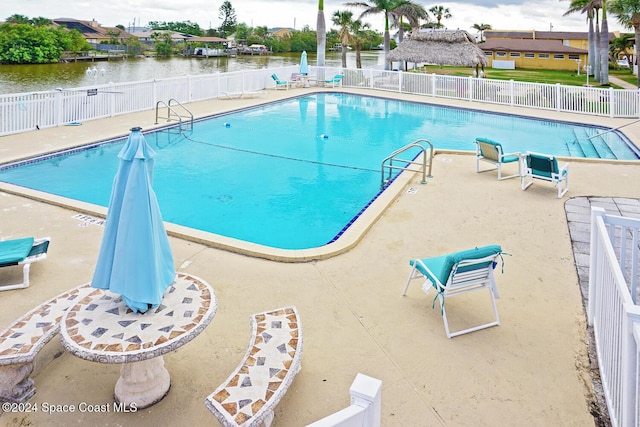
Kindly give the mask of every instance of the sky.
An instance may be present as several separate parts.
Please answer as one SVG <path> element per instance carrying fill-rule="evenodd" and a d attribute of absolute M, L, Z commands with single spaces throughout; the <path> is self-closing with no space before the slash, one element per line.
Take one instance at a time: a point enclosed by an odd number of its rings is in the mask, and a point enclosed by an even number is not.
<path fill-rule="evenodd" d="M 104 26 L 122 25 L 126 28 L 133 25 L 144 26 L 151 21 L 190 21 L 198 24 L 204 30 L 218 27 L 221 23 L 219 9 L 224 0 L 131 0 L 127 1 L 43 0 L 21 0 L 13 1 L 3 0 L 0 5 L 0 22 L 15 14 L 25 15 L 30 18 L 43 17 L 51 19 L 60 18 L 72 18 L 82 20 L 94 19 Z M 489 24 L 495 30 L 588 31 L 585 14 L 562 15 L 570 4 L 569 0 L 542 0 L 533 3 L 523 0 L 464 0 L 457 2 L 427 2 L 413 0 L 427 9 L 439 5 L 449 8 L 452 17 L 441 22 L 449 29 L 464 29 L 475 35 L 474 24 Z M 251 26 L 284 27 L 300 29 L 307 25 L 316 30 L 318 0 L 231 0 L 231 4 L 236 12 L 237 21 Z M 344 3 L 324 0 L 324 11 L 327 28 L 332 28 L 331 17 L 336 10 L 352 10 L 356 19 L 363 9 L 348 8 Z M 383 31 L 383 14 L 366 17 L 363 21 L 369 23 L 374 30 Z M 609 30 L 632 32 L 619 25 L 614 17 L 609 17 Z"/>

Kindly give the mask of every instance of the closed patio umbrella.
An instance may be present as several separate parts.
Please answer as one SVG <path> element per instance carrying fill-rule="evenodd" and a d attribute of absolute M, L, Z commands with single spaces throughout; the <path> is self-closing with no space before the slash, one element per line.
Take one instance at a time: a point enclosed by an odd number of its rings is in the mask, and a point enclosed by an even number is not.
<path fill-rule="evenodd" d="M 305 76 L 309 74 L 309 68 L 307 58 L 307 52 L 303 51 L 301 55 L 300 65 L 299 69 L 299 73 Z"/>
<path fill-rule="evenodd" d="M 132 128 L 128 139 L 118 155 L 120 159 L 119 167 L 114 180 L 107 216 L 103 238 L 91 286 L 95 288 L 107 289 L 122 296 L 125 303 L 132 311 L 145 312 L 150 308 L 159 305 L 165 291 L 174 280 L 175 272 L 173 257 L 155 193 L 152 188 L 153 168 L 153 158 L 156 154 L 147 143 L 139 127 Z"/>

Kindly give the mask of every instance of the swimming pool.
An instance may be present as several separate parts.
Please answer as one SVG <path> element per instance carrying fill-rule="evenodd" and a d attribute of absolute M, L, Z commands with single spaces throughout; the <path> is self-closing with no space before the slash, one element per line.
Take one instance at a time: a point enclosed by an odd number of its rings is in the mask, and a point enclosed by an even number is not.
<path fill-rule="evenodd" d="M 165 221 L 199 230 L 274 248 L 303 249 L 323 246 L 338 239 L 347 228 L 380 193 L 380 162 L 393 151 L 417 139 L 426 138 L 442 149 L 474 150 L 474 137 L 481 136 L 501 141 L 506 151 L 540 151 L 562 156 L 587 155 L 587 149 L 577 150 L 574 146 L 589 137 L 606 132 L 606 128 L 547 121 L 365 96 L 335 93 L 320 93 L 256 107 L 197 121 L 189 131 L 180 132 L 174 127 L 144 134 L 158 154 L 155 161 L 154 185 Z M 68 152 L 7 166 L 0 169 L 0 180 L 14 184 L 101 206 L 107 206 L 113 177 L 117 169 L 117 153 L 125 140 L 102 142 Z M 609 132 L 591 139 L 609 147 L 606 152 L 619 158 L 638 158 L 620 132 Z"/>

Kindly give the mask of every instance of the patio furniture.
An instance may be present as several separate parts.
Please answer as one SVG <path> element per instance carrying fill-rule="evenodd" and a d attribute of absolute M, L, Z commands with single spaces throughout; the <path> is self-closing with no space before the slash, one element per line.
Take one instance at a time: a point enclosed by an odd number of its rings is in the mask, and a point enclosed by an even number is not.
<path fill-rule="evenodd" d="M 275 90 L 281 89 L 288 90 L 290 87 L 290 82 L 288 81 L 281 81 L 275 73 L 271 75 L 271 78 L 275 81 L 276 85 Z"/>
<path fill-rule="evenodd" d="M 475 138 L 476 148 L 476 171 L 477 173 L 489 171 L 498 169 L 498 180 L 501 180 L 521 176 L 520 152 L 504 153 L 501 143 L 485 138 Z M 502 165 L 511 163 L 517 163 L 519 173 L 503 177 L 502 174 Z M 493 165 L 493 167 L 489 169 L 480 170 L 480 161 L 482 161 Z"/>
<path fill-rule="evenodd" d="M 61 294 L 39 305 L 19 318 L 0 333 L 0 401 L 4 402 L 19 403 L 25 402 L 35 394 L 34 380 L 30 377 L 34 369 L 35 359 L 40 350 L 60 331 L 60 322 L 65 311 L 71 306 L 93 291 L 87 283 Z"/>
<path fill-rule="evenodd" d="M 498 245 L 491 245 L 435 257 L 410 260 L 411 270 L 402 295 L 406 295 L 410 282 L 415 279 L 422 279 L 422 290 L 428 294 L 433 287 L 436 291 L 436 296 L 434 300 L 439 299 L 444 324 L 447 337 L 450 338 L 500 324 L 495 298 L 499 298 L 494 277 L 493 271 L 497 263 L 497 258 L 502 256 L 502 248 Z M 485 323 L 451 332 L 445 307 L 446 298 L 484 289 L 489 290 L 493 311 L 493 319 Z M 472 317 L 476 318 L 475 312 Z"/>
<path fill-rule="evenodd" d="M 0 285 L 0 291 L 28 288 L 29 284 L 29 273 L 31 264 L 45 259 L 50 241 L 49 237 L 34 239 L 32 236 L 27 238 L 15 239 L 0 242 L 0 267 L 6 267 L 23 265 L 23 282 L 16 284 Z"/>
<path fill-rule="evenodd" d="M 205 399 L 205 404 L 223 426 L 256 426 L 262 423 L 268 427 L 273 420 L 275 407 L 287 391 L 297 373 L 300 371 L 303 345 L 302 329 L 297 309 L 293 306 L 255 314 L 251 316 L 252 334 L 246 353 L 237 367 L 221 385 Z"/>
<path fill-rule="evenodd" d="M 120 376 L 115 386 L 114 397 L 117 403 L 127 407 L 146 408 L 160 401 L 168 393 L 170 386 L 170 375 L 164 365 L 163 354 L 174 351 L 199 335 L 213 319 L 217 308 L 217 300 L 213 289 L 203 280 L 185 273 L 177 273 L 174 281 L 167 290 L 160 305 L 147 311 L 143 314 L 133 312 L 124 302 L 122 297 L 107 290 L 95 289 L 65 313 L 61 325 L 60 336 L 63 347 L 77 357 L 94 362 L 122 365 Z"/>
<path fill-rule="evenodd" d="M 538 179 L 548 181 L 554 184 L 558 189 L 558 198 L 562 198 L 568 190 L 568 179 L 569 165 L 565 164 L 562 168 L 559 168 L 557 160 L 554 156 L 539 153 L 527 152 L 524 160 L 525 164 L 525 171 L 521 178 L 522 189 L 523 191 L 533 184 L 533 179 Z M 528 177 L 529 182 L 526 181 Z"/>
<path fill-rule="evenodd" d="M 325 86 L 330 86 L 334 88 L 337 87 L 341 87 L 342 85 L 342 80 L 344 76 L 341 74 L 336 74 L 333 78 L 325 80 Z"/>

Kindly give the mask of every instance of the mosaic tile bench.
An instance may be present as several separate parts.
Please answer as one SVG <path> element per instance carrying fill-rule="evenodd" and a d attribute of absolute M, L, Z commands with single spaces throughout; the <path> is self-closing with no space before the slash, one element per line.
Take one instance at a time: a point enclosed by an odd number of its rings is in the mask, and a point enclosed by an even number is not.
<path fill-rule="evenodd" d="M 21 403 L 31 398 L 35 393 L 34 381 L 29 377 L 34 368 L 34 360 L 39 351 L 60 331 L 60 322 L 65 311 L 73 304 L 88 295 L 92 290 L 87 283 L 65 292 L 38 306 L 24 315 L 0 333 L 0 401 L 4 402 Z"/>
<path fill-rule="evenodd" d="M 303 341 L 301 324 L 295 307 L 291 306 L 251 315 L 252 332 L 251 341 L 243 359 L 233 373 L 212 393 L 205 400 L 205 404 L 223 426 L 256 426 L 262 423 L 268 427 L 273 420 L 273 409 L 284 395 L 301 367 Z"/>

